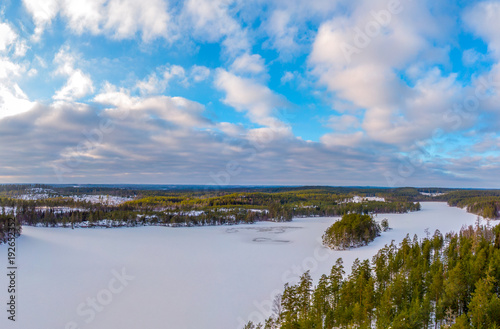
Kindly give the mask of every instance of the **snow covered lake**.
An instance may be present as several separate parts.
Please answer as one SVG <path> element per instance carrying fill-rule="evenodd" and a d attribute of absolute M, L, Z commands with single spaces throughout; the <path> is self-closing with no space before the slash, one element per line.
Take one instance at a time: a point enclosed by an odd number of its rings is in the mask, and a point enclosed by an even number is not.
<path fill-rule="evenodd" d="M 259 223 L 251 225 L 182 228 L 150 227 L 103 229 L 77 229 L 24 227 L 22 236 L 17 240 L 18 288 L 17 322 L 9 322 L 4 309 L 0 321 L 0 328 L 42 329 L 74 329 L 78 328 L 107 329 L 117 328 L 124 329 L 237 329 L 249 320 L 262 320 L 269 313 L 273 293 L 281 292 L 285 282 L 297 280 L 302 272 L 309 270 L 316 281 L 321 274 L 328 273 L 338 257 L 342 257 L 347 270 L 355 258 L 371 258 L 380 248 L 394 240 L 399 243 L 407 234 L 423 237 L 428 227 L 432 235 L 437 228 L 442 232 L 457 231 L 464 225 L 473 225 L 477 217 L 461 209 L 448 207 L 445 203 L 422 203 L 422 211 L 408 214 L 378 214 L 377 221 L 388 218 L 392 230 L 384 233 L 368 246 L 348 251 L 329 251 L 321 246 L 321 237 L 327 227 L 332 224 L 334 218 L 310 218 L 296 219 L 288 223 Z M 3 274 L 0 279 L 0 295 L 3 306 L 7 300 L 7 277 Z M 6 271 L 7 245 L 0 245 L 0 266 Z"/>

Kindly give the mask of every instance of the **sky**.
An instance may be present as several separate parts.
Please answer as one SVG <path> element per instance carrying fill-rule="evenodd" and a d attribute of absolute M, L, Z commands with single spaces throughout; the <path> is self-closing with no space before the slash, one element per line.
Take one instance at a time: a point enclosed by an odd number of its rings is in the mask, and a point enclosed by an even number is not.
<path fill-rule="evenodd" d="M 3 0 L 0 4 L 0 183 L 100 183 L 246 185 L 290 185 L 500 187 L 500 1 L 322 0 L 247 0 L 177 0 Z"/>

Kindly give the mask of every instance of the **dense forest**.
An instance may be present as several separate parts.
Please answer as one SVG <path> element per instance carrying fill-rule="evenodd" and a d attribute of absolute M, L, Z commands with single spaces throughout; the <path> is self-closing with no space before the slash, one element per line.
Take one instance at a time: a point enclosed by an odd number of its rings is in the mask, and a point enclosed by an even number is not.
<path fill-rule="evenodd" d="M 337 221 L 328 228 L 323 236 L 323 244 L 331 249 L 342 250 L 359 247 L 365 245 L 374 240 L 378 236 L 379 236 L 382 230 L 380 226 L 371 216 L 361 214 L 353 213 L 344 215 L 341 219 Z"/>
<path fill-rule="evenodd" d="M 296 285 L 285 285 L 283 293 L 275 299 L 274 315 L 263 324 L 247 323 L 246 329 L 262 328 L 269 329 L 355 328 L 406 329 L 448 328 L 455 329 L 500 329 L 500 227 L 491 228 L 478 225 L 464 228 L 458 233 L 448 233 L 445 237 L 437 230 L 434 235 L 422 239 L 406 237 L 398 246 L 393 243 L 384 247 L 370 260 L 355 260 L 350 274 L 346 276 L 341 258 L 333 267 L 329 275 L 323 275 L 315 287 L 308 272 L 304 273 Z"/>
<path fill-rule="evenodd" d="M 469 212 L 485 217 L 485 218 L 496 219 L 500 218 L 500 190 L 466 190 L 462 191 L 455 191 L 444 196 L 449 205 L 464 208 Z"/>
<path fill-rule="evenodd" d="M 421 204 L 412 202 L 395 200 L 386 203 L 377 198 L 355 202 L 353 198 L 360 194 L 362 197 L 375 196 L 375 191 L 362 189 L 317 187 L 292 188 L 241 188 L 213 189 L 179 188 L 161 190 L 118 187 L 25 185 L 0 185 L 0 213 L 9 214 L 25 225 L 58 226 L 73 227 L 157 225 L 178 226 L 211 225 L 250 223 L 263 220 L 282 221 L 289 221 L 294 217 L 317 216 L 338 216 L 350 213 L 368 214 L 387 213 L 400 213 L 419 210 Z"/>
<path fill-rule="evenodd" d="M 17 237 L 21 234 L 22 228 L 19 222 L 14 220 L 11 216 L 3 215 L 0 214 L 0 244 L 5 243 L 7 243 L 9 238 L 13 237 Z M 9 233 L 14 235 L 9 236 Z"/>

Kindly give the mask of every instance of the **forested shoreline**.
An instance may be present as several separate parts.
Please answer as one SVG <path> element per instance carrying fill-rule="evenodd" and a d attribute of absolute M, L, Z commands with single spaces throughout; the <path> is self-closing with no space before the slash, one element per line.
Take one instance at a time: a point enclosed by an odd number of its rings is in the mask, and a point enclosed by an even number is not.
<path fill-rule="evenodd" d="M 402 213 L 420 210 L 420 201 L 445 201 L 451 206 L 464 207 L 470 212 L 489 218 L 495 219 L 500 217 L 500 190 L 457 190 L 434 188 L 397 188 L 391 189 L 377 188 L 333 187 L 306 186 L 302 187 L 229 187 L 225 188 L 190 186 L 170 186 L 164 189 L 147 188 L 135 185 L 130 187 L 110 186 L 66 186 L 33 184 L 13 185 L 0 185 L 0 214 L 7 214 L 15 217 L 22 225 L 76 227 L 110 227 L 152 225 L 174 226 L 225 225 L 229 224 L 252 223 L 259 221 L 289 221 L 296 217 L 330 217 L 354 214 Z"/>
<path fill-rule="evenodd" d="M 148 225 L 169 226 L 175 227 L 181 226 L 222 225 L 253 223 L 257 221 L 290 221 L 293 217 L 338 216 L 351 213 L 367 214 L 390 213 L 401 213 L 420 210 L 420 204 L 408 201 L 392 200 L 386 202 L 382 197 L 375 197 L 373 191 L 356 196 L 365 190 L 360 189 L 311 187 L 297 188 L 248 188 L 217 190 L 147 190 L 89 187 L 53 187 L 46 185 L 2 185 L 0 189 L 0 213 L 15 217 L 22 225 L 53 227 L 128 227 Z"/>
<path fill-rule="evenodd" d="M 440 328 L 463 329 L 491 329 L 500 328 L 500 228 L 476 225 L 462 228 L 459 233 L 448 233 L 444 236 L 437 230 L 434 235 L 420 239 L 408 236 L 397 246 L 393 242 L 380 250 L 371 260 L 356 260 L 349 275 L 345 275 L 342 258 L 333 266 L 329 275 L 322 275 L 316 286 L 307 271 L 296 285 L 285 285 L 283 292 L 275 301 L 274 314 L 263 324 L 248 323 L 244 329 L 264 328 L 269 329 L 344 328 L 417 329 Z"/>

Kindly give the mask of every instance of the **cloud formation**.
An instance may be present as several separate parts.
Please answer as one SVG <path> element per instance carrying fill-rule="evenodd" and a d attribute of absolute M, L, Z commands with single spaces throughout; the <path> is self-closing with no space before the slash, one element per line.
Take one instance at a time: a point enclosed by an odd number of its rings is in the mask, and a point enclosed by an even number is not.
<path fill-rule="evenodd" d="M 36 27 L 33 36 L 34 41 L 39 41 L 44 31 L 59 14 L 66 21 L 68 26 L 73 32 L 78 34 L 89 33 L 95 35 L 104 34 L 116 39 L 129 39 L 140 33 L 143 40 L 148 41 L 157 38 L 169 39 L 173 37 L 170 30 L 170 18 L 166 2 L 162 0 L 145 0 L 141 1 L 127 0 L 111 0 L 107 1 L 99 0 L 80 1 L 68 0 L 23 0 L 24 7 L 32 16 Z"/>
<path fill-rule="evenodd" d="M 500 18 L 500 4 L 494 0 L 462 5 L 454 2 L 358 0 L 292 1 L 187 0 L 180 2 L 161 0 L 93 0 L 81 2 L 70 0 L 23 0 L 20 11 L 31 25 L 16 17 L 4 17 L 8 3 L 0 8 L 0 176 L 6 182 L 120 182 L 143 183 L 390 185 L 497 186 L 491 177 L 499 177 L 500 34 L 496 24 Z"/>

